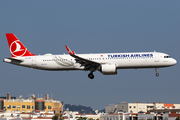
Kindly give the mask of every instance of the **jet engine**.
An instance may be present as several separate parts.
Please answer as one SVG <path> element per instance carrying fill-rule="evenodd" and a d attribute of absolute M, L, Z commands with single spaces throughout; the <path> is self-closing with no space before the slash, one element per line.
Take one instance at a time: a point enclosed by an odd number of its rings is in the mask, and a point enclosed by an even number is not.
<path fill-rule="evenodd" d="M 114 64 L 102 64 L 100 68 L 100 72 L 105 75 L 116 75 L 117 73 L 116 65 Z"/>

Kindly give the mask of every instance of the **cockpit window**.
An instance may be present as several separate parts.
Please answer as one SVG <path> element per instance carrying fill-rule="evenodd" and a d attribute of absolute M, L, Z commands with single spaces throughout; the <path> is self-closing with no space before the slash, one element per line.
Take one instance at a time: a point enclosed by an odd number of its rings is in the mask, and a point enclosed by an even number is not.
<path fill-rule="evenodd" d="M 172 58 L 169 56 L 164 56 L 164 58 Z"/>

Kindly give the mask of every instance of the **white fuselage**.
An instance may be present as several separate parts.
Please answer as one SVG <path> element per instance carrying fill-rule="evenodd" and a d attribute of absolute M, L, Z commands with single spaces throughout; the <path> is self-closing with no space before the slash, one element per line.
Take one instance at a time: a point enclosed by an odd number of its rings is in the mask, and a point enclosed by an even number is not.
<path fill-rule="evenodd" d="M 147 68 L 155 68 L 166 67 L 170 66 L 175 65 L 177 61 L 175 59 L 171 58 L 167 54 L 158 52 L 140 52 L 138 53 L 109 53 L 89 54 L 76 54 L 79 56 L 85 59 L 103 64 L 115 64 L 117 70 L 118 69 L 128 69 Z M 6 58 L 5 57 L 4 62 L 32 68 L 44 70 L 53 70 L 57 71 L 64 70 L 84 70 L 84 65 L 80 64 L 75 60 L 77 58 L 74 58 L 68 54 L 69 55 L 56 55 L 46 54 L 44 55 L 35 56 L 21 57 L 16 57 L 14 58 L 18 60 L 18 59 L 22 61 L 22 62 Z"/>

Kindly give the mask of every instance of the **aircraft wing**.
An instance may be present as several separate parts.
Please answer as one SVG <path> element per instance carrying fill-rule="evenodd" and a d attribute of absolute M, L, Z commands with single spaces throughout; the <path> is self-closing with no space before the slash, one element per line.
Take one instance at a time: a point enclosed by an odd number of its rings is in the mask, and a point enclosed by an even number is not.
<path fill-rule="evenodd" d="M 85 70 L 86 68 L 87 70 L 91 68 L 97 69 L 101 64 L 101 63 L 95 61 L 89 60 L 85 58 L 83 58 L 75 54 L 75 52 L 70 50 L 68 47 L 69 46 L 65 46 L 68 52 L 72 57 L 76 58 L 76 60 L 75 58 L 76 62 L 81 64 L 81 66 L 85 66 Z"/>

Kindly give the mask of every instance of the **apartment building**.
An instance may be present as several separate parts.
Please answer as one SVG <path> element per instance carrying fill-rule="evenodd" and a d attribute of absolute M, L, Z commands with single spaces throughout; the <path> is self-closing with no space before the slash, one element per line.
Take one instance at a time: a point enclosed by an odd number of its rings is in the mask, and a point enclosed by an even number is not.
<path fill-rule="evenodd" d="M 108 113 L 116 113 L 121 112 L 132 113 L 147 112 L 154 109 L 180 109 L 180 104 L 176 103 L 178 104 L 166 104 L 161 102 L 159 103 L 156 102 L 152 103 L 143 103 L 139 102 L 135 103 L 131 103 L 125 102 L 127 103 L 119 103 L 115 105 L 110 105 L 105 107 L 105 112 Z"/>
<path fill-rule="evenodd" d="M 8 92 L 7 97 L 1 97 L 0 102 L 0 109 L 1 113 L 3 111 L 14 113 L 29 113 L 36 112 L 53 113 L 60 113 L 64 110 L 63 109 L 61 102 L 53 99 L 49 99 L 47 94 L 45 98 L 37 98 L 33 95 L 29 98 L 25 99 L 21 98 L 11 97 L 9 93 Z"/>

